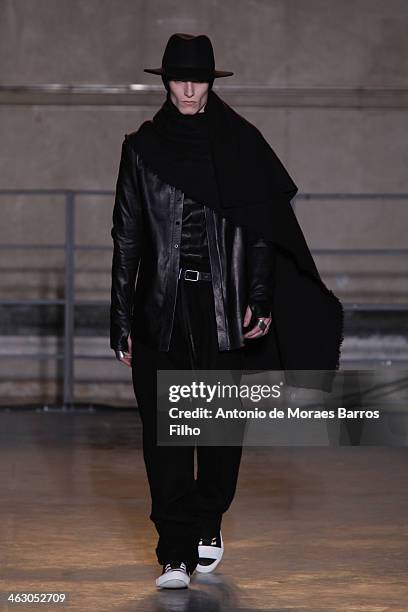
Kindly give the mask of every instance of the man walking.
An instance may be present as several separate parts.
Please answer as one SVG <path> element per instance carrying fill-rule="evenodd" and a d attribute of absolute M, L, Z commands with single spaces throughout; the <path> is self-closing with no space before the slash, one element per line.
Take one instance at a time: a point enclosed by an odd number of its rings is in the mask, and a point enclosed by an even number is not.
<path fill-rule="evenodd" d="M 132 368 L 132 380 L 143 427 L 143 452 L 152 501 L 151 516 L 159 536 L 156 553 L 163 572 L 155 582 L 160 589 L 188 587 L 192 571 L 211 572 L 221 560 L 224 548 L 220 521 L 234 498 L 242 450 L 242 446 L 197 446 L 197 479 L 194 475 L 194 446 L 158 446 L 156 437 L 157 369 L 265 370 L 270 369 L 334 369 L 338 367 L 343 318 L 341 304 L 321 280 L 289 203 L 298 189 L 260 132 L 216 95 L 212 88 L 214 78 L 229 76 L 234 73 L 216 70 L 211 40 L 205 35 L 173 34 L 166 45 L 161 68 L 144 70 L 161 76 L 168 96 L 152 120 L 144 122 L 137 131 L 125 136 L 117 181 L 112 232 L 113 243 L 110 345 L 119 360 Z M 298 309 L 300 290 L 306 310 L 302 317 L 287 300 L 296 297 Z"/>

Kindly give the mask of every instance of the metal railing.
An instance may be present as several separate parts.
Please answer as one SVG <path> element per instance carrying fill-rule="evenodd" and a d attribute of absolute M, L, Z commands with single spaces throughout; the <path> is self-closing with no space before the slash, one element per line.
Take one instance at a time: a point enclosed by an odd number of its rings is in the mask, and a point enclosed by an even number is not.
<path fill-rule="evenodd" d="M 35 195 L 58 196 L 64 197 L 65 213 L 65 238 L 62 244 L 0 243 L 0 250 L 50 249 L 49 250 L 64 250 L 64 299 L 0 299 L 0 304 L 15 305 L 44 305 L 55 304 L 64 306 L 64 331 L 63 352 L 50 354 L 46 353 L 13 354 L 9 353 L 0 353 L 3 358 L 63 359 L 63 406 L 71 406 L 74 401 L 73 393 L 74 383 L 74 361 L 76 357 L 74 353 L 74 310 L 76 305 L 85 304 L 109 305 L 109 300 L 76 300 L 74 286 L 75 264 L 75 251 L 112 250 L 112 246 L 75 244 L 75 217 L 76 201 L 79 196 L 105 196 L 114 197 L 114 190 L 75 190 L 53 189 L 0 189 L 0 196 L 31 196 Z M 326 200 L 369 201 L 381 199 L 394 200 L 408 200 L 408 193 L 355 193 L 351 194 L 341 193 L 298 193 L 291 202 L 295 212 L 297 200 Z M 408 254 L 408 249 L 400 248 L 354 249 L 332 248 L 322 248 L 320 249 L 311 249 L 312 254 L 347 255 L 372 255 L 399 256 Z M 408 310 L 408 303 L 346 303 L 342 302 L 345 310 L 388 310 L 401 311 Z M 106 355 L 94 355 L 91 359 L 107 359 Z M 367 360 L 376 362 L 384 360 L 376 357 Z M 398 362 L 407 360 L 397 358 L 392 360 Z"/>

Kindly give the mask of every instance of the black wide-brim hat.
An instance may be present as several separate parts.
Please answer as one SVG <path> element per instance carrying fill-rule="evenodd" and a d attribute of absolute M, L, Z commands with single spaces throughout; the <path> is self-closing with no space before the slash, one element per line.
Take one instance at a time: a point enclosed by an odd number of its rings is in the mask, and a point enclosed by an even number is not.
<path fill-rule="evenodd" d="M 168 41 L 163 56 L 161 68 L 144 69 L 145 72 L 164 76 L 170 79 L 181 80 L 188 80 L 205 81 L 219 77 L 232 76 L 234 73 L 230 71 L 215 70 L 215 62 L 212 44 L 208 36 L 202 34 L 196 35 L 181 33 L 176 33 L 171 35 Z"/>

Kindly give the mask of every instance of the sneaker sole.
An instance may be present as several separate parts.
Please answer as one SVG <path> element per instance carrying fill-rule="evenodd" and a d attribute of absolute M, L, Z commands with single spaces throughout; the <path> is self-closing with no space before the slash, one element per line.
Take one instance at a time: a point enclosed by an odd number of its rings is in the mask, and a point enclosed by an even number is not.
<path fill-rule="evenodd" d="M 167 574 L 160 577 L 156 579 L 156 586 L 160 588 L 165 588 L 176 589 L 185 588 L 189 586 L 190 580 L 189 576 L 180 576 L 180 572 L 176 570 L 172 572 L 167 572 Z"/>
<path fill-rule="evenodd" d="M 209 573 L 213 571 L 218 565 L 221 561 L 224 553 L 224 546 L 222 537 L 221 533 L 221 548 L 210 546 L 198 546 L 198 553 L 199 557 L 204 558 L 208 558 L 213 559 L 215 554 L 216 556 L 213 563 L 206 565 L 202 565 L 198 562 L 195 570 L 199 573 Z"/>

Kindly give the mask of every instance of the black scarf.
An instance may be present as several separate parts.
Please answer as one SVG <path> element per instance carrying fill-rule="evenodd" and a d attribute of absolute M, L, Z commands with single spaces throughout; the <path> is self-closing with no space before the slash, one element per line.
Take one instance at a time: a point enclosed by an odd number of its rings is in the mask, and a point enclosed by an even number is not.
<path fill-rule="evenodd" d="M 290 203 L 298 189 L 278 157 L 257 128 L 233 109 L 210 88 L 204 111 L 190 115 L 181 113 L 172 102 L 168 93 L 165 101 L 151 121 L 145 121 L 135 134 L 134 145 L 145 163 L 164 181 L 175 186 L 197 201 L 205 204 L 233 223 L 248 229 L 253 235 L 262 237 L 273 242 L 277 248 L 273 317 L 274 328 L 264 337 L 247 344 L 248 370 L 280 369 L 295 370 L 334 370 L 339 368 L 340 348 L 343 337 L 343 308 L 337 297 L 323 283 Z M 277 347 L 279 355 L 279 363 L 270 359 Z"/>
<path fill-rule="evenodd" d="M 163 179 L 179 188 L 192 198 L 205 203 L 231 219 L 238 217 L 247 225 L 245 218 L 254 217 L 272 208 L 273 200 L 280 198 L 286 203 L 294 197 L 298 189 L 277 156 L 257 128 L 231 108 L 214 91 L 210 90 L 204 111 L 190 115 L 181 113 L 171 100 L 168 92 L 165 102 L 151 120 L 144 122 L 138 130 L 138 146 L 146 163 L 156 170 Z M 265 225 L 258 217 L 258 223 L 252 223 L 253 228 L 265 232 Z"/>

